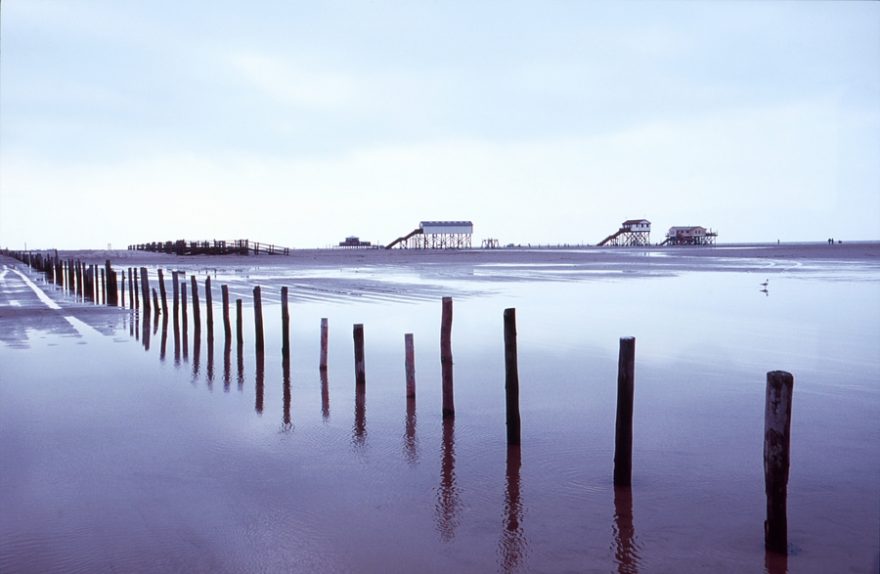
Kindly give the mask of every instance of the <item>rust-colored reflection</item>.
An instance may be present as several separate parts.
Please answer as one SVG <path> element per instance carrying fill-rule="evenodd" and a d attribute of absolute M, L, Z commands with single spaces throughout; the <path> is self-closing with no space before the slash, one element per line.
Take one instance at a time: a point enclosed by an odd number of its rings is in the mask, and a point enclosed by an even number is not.
<path fill-rule="evenodd" d="M 614 548 L 614 553 L 618 574 L 637 574 L 639 561 L 638 549 L 633 522 L 633 503 L 631 487 L 619 486 L 614 488 L 614 506 L 615 510 L 613 526 Z"/>
<path fill-rule="evenodd" d="M 788 554 L 780 553 L 769 551 L 765 551 L 765 570 L 766 574 L 788 574 Z"/>
<path fill-rule="evenodd" d="M 506 469 L 505 502 L 503 521 L 503 528 L 499 548 L 500 568 L 501 572 L 515 572 L 523 563 L 526 555 L 527 543 L 523 528 L 523 508 L 521 500 L 521 485 L 520 481 L 521 459 L 521 447 L 517 445 L 510 445 L 507 450 Z"/>
<path fill-rule="evenodd" d="M 365 413 L 366 409 L 365 402 L 366 394 L 365 385 L 356 385 L 355 408 L 355 412 L 354 425 L 352 435 L 352 444 L 357 447 L 363 447 L 366 441 L 367 430 L 366 429 L 366 417 Z"/>
<path fill-rule="evenodd" d="M 265 358 L 264 353 L 261 351 L 256 353 L 256 373 L 255 377 L 256 381 L 255 398 L 255 409 L 258 414 L 262 414 L 263 410 L 264 392 L 264 364 Z"/>
<path fill-rule="evenodd" d="M 291 416 L 291 381 L 290 360 L 288 356 L 284 356 L 282 360 L 283 386 L 283 427 L 286 431 L 292 429 Z"/>
<path fill-rule="evenodd" d="M 227 337 L 224 343 L 223 372 L 223 378 L 224 392 L 229 392 L 230 388 L 231 374 L 231 340 Z"/>
<path fill-rule="evenodd" d="M 405 425 L 404 444 L 404 450 L 406 459 L 409 464 L 414 465 L 418 463 L 418 440 L 416 434 L 417 423 L 416 406 L 416 402 L 414 397 L 407 397 Z"/>
<path fill-rule="evenodd" d="M 437 494 L 437 500 L 435 505 L 437 528 L 442 542 L 450 542 L 454 539 L 456 530 L 460 519 L 459 514 L 461 506 L 455 475 L 455 452 L 454 419 L 450 418 L 444 418 L 442 424 L 441 462 L 441 479 Z"/>
<path fill-rule="evenodd" d="M 321 386 L 321 392 L 322 414 L 324 421 L 328 421 L 330 414 L 330 401 L 328 375 L 326 369 L 320 370 Z"/>

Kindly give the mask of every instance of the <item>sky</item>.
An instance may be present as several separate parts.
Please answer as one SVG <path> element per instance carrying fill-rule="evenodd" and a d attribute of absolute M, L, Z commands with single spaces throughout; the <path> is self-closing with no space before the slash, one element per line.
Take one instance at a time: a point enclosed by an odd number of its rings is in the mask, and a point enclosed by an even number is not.
<path fill-rule="evenodd" d="M 630 218 L 652 221 L 652 241 L 660 242 L 670 226 L 700 225 L 718 231 L 718 242 L 880 240 L 880 2 L 638 2 L 394 0 L 354 1 L 4 0 L 0 6 L 0 248 L 104 249 L 151 241 L 246 238 L 294 248 L 327 247 L 351 235 L 383 245 L 428 220 L 471 220 L 475 244 L 492 237 L 504 244 L 595 244 Z"/>

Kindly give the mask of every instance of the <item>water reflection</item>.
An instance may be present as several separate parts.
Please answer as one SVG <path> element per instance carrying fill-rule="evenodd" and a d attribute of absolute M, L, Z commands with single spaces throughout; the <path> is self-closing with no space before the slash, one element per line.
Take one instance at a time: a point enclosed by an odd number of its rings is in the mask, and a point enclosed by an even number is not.
<path fill-rule="evenodd" d="M 239 392 L 243 391 L 244 379 L 244 363 L 243 348 L 243 344 L 240 340 L 237 346 L 237 383 Z"/>
<path fill-rule="evenodd" d="M 416 402 L 414 397 L 408 397 L 407 400 L 405 424 L 404 445 L 404 451 L 406 459 L 409 464 L 414 465 L 418 463 L 418 442 L 416 434 L 417 421 L 416 414 Z"/>
<path fill-rule="evenodd" d="M 146 351 L 149 351 L 150 347 L 150 330 L 149 317 L 148 315 L 143 318 L 142 325 L 142 329 L 141 333 L 142 343 Z"/>
<path fill-rule="evenodd" d="M 321 387 L 322 416 L 325 422 L 329 419 L 330 413 L 330 403 L 329 388 L 328 375 L 326 369 L 320 369 Z"/>
<path fill-rule="evenodd" d="M 258 352 L 256 355 L 256 372 L 255 379 L 256 377 L 255 409 L 258 414 L 262 414 L 263 410 L 264 390 L 264 361 L 265 357 L 263 352 Z"/>
<path fill-rule="evenodd" d="M 193 382 L 195 382 L 199 375 L 200 367 L 200 353 L 201 347 L 200 328 L 197 322 L 196 324 L 193 341 L 193 367 L 192 372 L 193 378 Z"/>
<path fill-rule="evenodd" d="M 164 362 L 166 355 L 168 332 L 168 315 L 163 313 L 162 318 L 162 332 L 160 348 L 160 361 Z"/>
<path fill-rule="evenodd" d="M 352 444 L 356 447 L 364 447 L 366 439 L 365 403 L 366 392 L 365 385 L 356 385 L 355 408 L 355 412 L 354 425 L 352 435 Z"/>
<path fill-rule="evenodd" d="M 517 445 L 510 445 L 507 450 L 506 469 L 505 503 L 502 534 L 499 547 L 500 559 L 500 570 L 504 572 L 514 572 L 522 565 L 525 558 L 527 541 L 524 534 L 523 525 L 523 509 L 521 499 L 520 474 L 521 464 L 521 447 Z"/>
<path fill-rule="evenodd" d="M 229 392 L 230 388 L 231 374 L 231 340 L 227 337 L 224 344 L 223 373 L 224 392 Z"/>
<path fill-rule="evenodd" d="M 288 431 L 292 428 L 291 419 L 291 388 L 290 359 L 286 355 L 282 360 L 283 384 L 283 430 Z"/>
<path fill-rule="evenodd" d="M 765 570 L 766 574 L 788 574 L 788 555 L 786 554 L 767 551 L 765 554 Z"/>
<path fill-rule="evenodd" d="M 633 522 L 632 492 L 631 487 L 617 486 L 614 489 L 614 520 L 612 528 L 614 543 L 614 555 L 618 574 L 638 574 L 639 548 L 636 540 Z"/>
<path fill-rule="evenodd" d="M 454 418 L 444 418 L 442 423 L 441 464 L 441 481 L 437 493 L 437 500 L 435 505 L 437 528 L 442 542 L 451 542 L 454 538 L 460 519 L 459 515 L 461 504 L 455 476 L 455 451 Z"/>
<path fill-rule="evenodd" d="M 206 374 L 207 378 L 207 384 L 210 390 L 213 388 L 214 374 L 214 352 L 213 338 L 209 337 L 207 341 L 207 370 Z"/>

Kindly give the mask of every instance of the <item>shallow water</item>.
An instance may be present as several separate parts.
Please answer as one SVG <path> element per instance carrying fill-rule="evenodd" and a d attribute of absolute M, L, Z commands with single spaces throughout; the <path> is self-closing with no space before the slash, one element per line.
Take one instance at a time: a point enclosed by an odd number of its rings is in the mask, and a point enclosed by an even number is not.
<path fill-rule="evenodd" d="M 760 289 L 767 276 L 733 266 L 729 271 L 596 272 L 566 265 L 367 267 L 287 273 L 265 268 L 219 270 L 213 275 L 214 344 L 208 345 L 205 308 L 198 339 L 190 302 L 187 331 L 174 336 L 173 321 L 143 323 L 136 314 L 120 314 L 110 336 L 82 326 L 77 335 L 42 332 L 29 338 L 29 349 L 0 346 L 0 572 L 188 571 L 399 572 L 876 572 L 880 542 L 880 273 L 854 265 L 843 269 L 814 261 L 804 270 L 772 265 L 767 294 Z M 762 453 L 765 373 L 778 368 L 795 374 L 788 512 L 790 557 L 765 556 Z M 618 338 L 636 336 L 633 488 L 614 491 L 612 477 Z M 505 445 L 502 311 L 517 307 L 522 448 L 510 451 Z M 440 296 L 454 295 L 455 418 L 446 424 L 441 418 L 439 343 Z M 225 345 L 220 307 L 220 283 L 245 300 L 245 345 Z M 352 324 L 365 324 L 367 381 L 364 395 L 355 394 Z M 251 287 L 262 283 L 267 352 L 260 362 L 254 350 Z M 287 370 L 281 356 L 279 285 L 291 286 L 291 362 Z M 409 404 L 404 395 L 404 335 L 407 331 L 415 336 L 417 399 Z M 320 318 L 330 319 L 330 366 L 324 381 L 318 369 Z"/>

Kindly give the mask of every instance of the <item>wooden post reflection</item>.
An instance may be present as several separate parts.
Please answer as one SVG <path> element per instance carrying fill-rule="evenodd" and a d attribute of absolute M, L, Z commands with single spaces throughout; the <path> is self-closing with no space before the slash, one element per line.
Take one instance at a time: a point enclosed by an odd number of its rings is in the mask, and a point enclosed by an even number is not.
<path fill-rule="evenodd" d="M 363 447 L 365 443 L 366 439 L 365 403 L 366 393 L 365 385 L 356 385 L 355 408 L 355 414 L 353 431 L 352 436 L 352 443 L 357 447 Z"/>
<path fill-rule="evenodd" d="M 142 343 L 146 351 L 149 351 L 150 345 L 150 317 L 148 312 L 144 314 L 142 322 Z"/>
<path fill-rule="evenodd" d="M 162 318 L 162 331 L 160 349 L 160 361 L 164 362 L 166 355 L 167 342 L 168 334 L 168 315 L 163 313 Z"/>
<path fill-rule="evenodd" d="M 329 386 L 327 370 L 325 369 L 320 369 L 321 387 L 322 417 L 325 422 L 329 419 L 330 413 L 330 405 Z"/>
<path fill-rule="evenodd" d="M 262 414 L 263 410 L 264 388 L 264 352 L 256 352 L 256 370 L 255 409 L 258 414 Z"/>
<path fill-rule="evenodd" d="M 229 392 L 230 388 L 231 374 L 231 339 L 227 337 L 224 343 L 224 372 L 223 376 L 224 392 Z"/>
<path fill-rule="evenodd" d="M 618 574 L 637 574 L 639 560 L 638 551 L 633 522 L 632 489 L 628 486 L 614 486 L 614 520 L 613 524 L 614 552 Z"/>
<path fill-rule="evenodd" d="M 214 349 L 213 340 L 210 336 L 207 341 L 207 371 L 206 369 L 207 384 L 209 388 L 212 388 L 214 377 Z"/>
<path fill-rule="evenodd" d="M 456 483 L 455 470 L 455 452 L 454 419 L 450 417 L 444 417 L 442 423 L 441 464 L 441 481 L 437 493 L 437 500 L 435 506 L 438 531 L 442 542 L 450 542 L 454 539 L 459 520 L 459 513 L 461 505 Z"/>
<path fill-rule="evenodd" d="M 209 347 L 213 347 L 213 302 L 210 275 L 205 280 L 205 296 L 207 336 L 207 339 Z"/>
<path fill-rule="evenodd" d="M 199 374 L 200 366 L 200 359 L 201 341 L 199 324 L 195 323 L 193 342 L 193 367 L 192 374 L 194 383 Z"/>
<path fill-rule="evenodd" d="M 406 458 L 409 464 L 414 464 L 418 463 L 418 442 L 416 433 L 417 425 L 416 402 L 414 397 L 408 397 L 406 403 L 405 433 L 404 438 L 404 450 Z"/>
<path fill-rule="evenodd" d="M 289 356 L 285 356 L 282 358 L 283 404 L 283 428 L 286 430 L 290 430 L 292 426 L 291 421 L 291 395 L 290 362 Z"/>
<path fill-rule="evenodd" d="M 526 549 L 526 541 L 523 528 L 523 509 L 521 501 L 520 473 L 521 467 L 521 447 L 517 444 L 508 445 L 506 463 L 505 502 L 503 521 L 503 529 L 500 544 L 500 569 L 504 572 L 515 572 L 525 559 Z"/>

